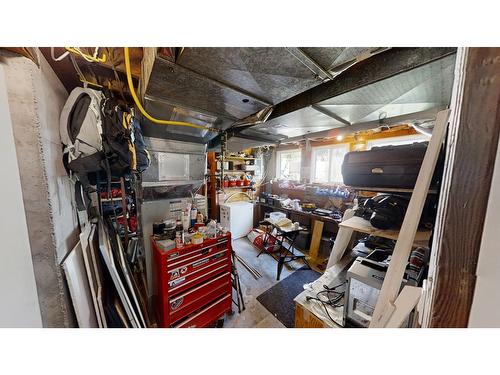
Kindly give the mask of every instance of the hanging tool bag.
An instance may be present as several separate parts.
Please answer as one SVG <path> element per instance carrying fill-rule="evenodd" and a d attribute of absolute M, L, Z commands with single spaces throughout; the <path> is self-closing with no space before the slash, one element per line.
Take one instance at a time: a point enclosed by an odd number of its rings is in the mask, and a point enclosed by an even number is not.
<path fill-rule="evenodd" d="M 109 94 L 105 95 L 101 92 L 91 89 L 78 87 L 71 92 L 63 108 L 60 118 L 60 133 L 62 142 L 65 146 L 64 153 L 64 159 L 67 169 L 75 173 L 80 177 L 86 176 L 90 173 L 103 171 L 112 176 L 122 176 L 132 171 L 142 171 L 149 166 L 149 155 L 144 145 L 139 124 L 133 125 L 134 118 L 129 112 L 119 106 L 118 101 Z M 140 138 L 140 156 L 137 156 L 135 142 L 136 138 Z"/>
<path fill-rule="evenodd" d="M 345 155 L 342 167 L 343 180 L 345 185 L 357 187 L 376 188 L 405 188 L 410 189 L 414 188 L 423 159 L 429 142 L 422 142 L 409 145 L 393 146 L 375 147 L 368 151 L 358 151 L 350 152 Z M 441 175 L 443 158 L 440 156 L 431 185 L 435 187 Z"/>
<path fill-rule="evenodd" d="M 151 158 L 146 146 L 144 138 L 142 134 L 141 126 L 139 121 L 137 117 L 131 117 L 131 128 L 133 131 L 134 140 L 137 162 L 136 168 L 138 172 L 142 172 L 146 170 L 150 166 L 151 162 Z"/>

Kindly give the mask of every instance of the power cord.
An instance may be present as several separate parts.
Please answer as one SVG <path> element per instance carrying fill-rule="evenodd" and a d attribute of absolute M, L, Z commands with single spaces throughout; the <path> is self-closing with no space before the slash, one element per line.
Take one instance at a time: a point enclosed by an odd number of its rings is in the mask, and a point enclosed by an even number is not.
<path fill-rule="evenodd" d="M 338 303 L 344 298 L 345 291 L 338 291 L 335 289 L 339 288 L 347 283 L 347 281 L 332 287 L 328 287 L 327 285 L 323 285 L 324 290 L 319 291 L 316 295 L 316 297 L 310 296 L 306 296 L 306 301 L 310 301 L 312 300 L 317 301 L 321 303 L 327 315 L 332 322 L 336 323 L 329 313 L 327 306 L 334 307 L 342 307 L 344 303 Z M 319 298 L 324 295 L 326 295 L 326 300 Z"/>

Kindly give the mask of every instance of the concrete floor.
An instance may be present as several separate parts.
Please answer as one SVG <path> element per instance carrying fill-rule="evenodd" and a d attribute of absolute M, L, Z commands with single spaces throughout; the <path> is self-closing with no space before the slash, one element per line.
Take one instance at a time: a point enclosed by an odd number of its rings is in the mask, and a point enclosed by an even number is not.
<path fill-rule="evenodd" d="M 256 280 L 247 270 L 243 265 L 237 261 L 237 267 L 243 292 L 244 299 L 246 310 L 239 314 L 235 305 L 233 305 L 234 313 L 232 316 L 227 316 L 224 323 L 224 327 L 231 328 L 285 328 L 285 326 L 277 319 L 263 306 L 256 299 L 259 295 L 276 284 L 277 262 L 268 255 L 264 254 L 257 258 L 259 251 L 250 242 L 247 238 L 241 238 L 233 241 L 233 248 L 238 255 L 250 265 L 258 270 L 263 276 Z M 283 269 L 280 280 L 282 280 L 299 268 L 303 266 L 302 262 L 293 261 L 283 267 Z"/>

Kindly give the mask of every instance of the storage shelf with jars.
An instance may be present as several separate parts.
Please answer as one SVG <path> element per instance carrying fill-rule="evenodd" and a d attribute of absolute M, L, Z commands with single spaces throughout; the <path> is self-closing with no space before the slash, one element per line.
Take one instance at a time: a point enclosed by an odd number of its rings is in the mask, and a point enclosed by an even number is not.
<path fill-rule="evenodd" d="M 231 155 L 224 155 L 224 157 L 219 154 L 217 158 L 217 171 L 221 180 L 219 178 L 220 187 L 222 190 L 231 189 L 235 190 L 238 189 L 249 189 L 253 184 L 255 169 L 255 158 L 251 155 L 247 154 Z"/>
<path fill-rule="evenodd" d="M 251 194 L 255 187 L 257 182 L 255 178 L 256 172 L 256 158 L 254 158 L 250 149 L 246 153 L 242 153 L 235 155 L 222 154 L 213 152 L 208 152 L 207 165 L 207 196 L 209 196 L 209 214 L 210 218 L 218 219 L 220 199 L 219 193 L 231 194 L 239 191 Z"/>

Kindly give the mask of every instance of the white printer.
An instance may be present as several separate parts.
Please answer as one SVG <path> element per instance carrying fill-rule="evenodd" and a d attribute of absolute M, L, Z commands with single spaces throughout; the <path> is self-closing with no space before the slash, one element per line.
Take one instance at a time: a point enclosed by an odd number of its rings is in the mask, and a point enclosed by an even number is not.
<path fill-rule="evenodd" d="M 369 254 L 366 258 L 358 256 L 347 272 L 347 279 L 348 283 L 345 296 L 344 320 L 345 326 L 364 327 L 369 326 L 391 257 L 392 251 L 376 249 Z M 412 265 L 407 267 L 401 289 L 406 285 L 417 285 L 420 281 L 423 275 L 425 262 L 428 253 L 427 249 L 418 248 L 412 254 L 409 260 L 418 258 L 421 262 L 415 262 L 418 266 L 416 267 Z M 413 313 L 409 317 L 402 326 L 404 327 L 412 327 Z"/>

